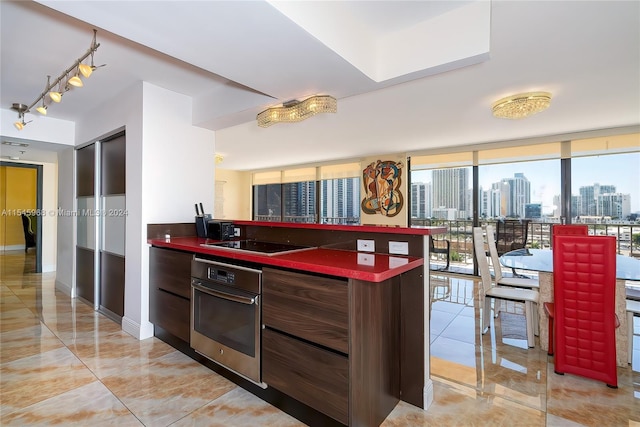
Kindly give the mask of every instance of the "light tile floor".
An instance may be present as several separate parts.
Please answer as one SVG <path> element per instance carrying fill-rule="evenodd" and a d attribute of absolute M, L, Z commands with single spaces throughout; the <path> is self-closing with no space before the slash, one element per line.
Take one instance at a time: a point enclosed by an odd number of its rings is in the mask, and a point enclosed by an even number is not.
<path fill-rule="evenodd" d="M 121 331 L 120 326 L 85 305 L 55 290 L 55 274 L 32 274 L 33 257 L 20 252 L 0 253 L 0 426 L 64 425 L 173 426 L 303 426 L 300 422 L 249 393 L 155 338 L 139 341 Z M 471 279 L 449 275 L 433 275 L 433 300 L 431 316 L 431 369 L 436 399 L 427 412 L 401 402 L 384 422 L 382 426 L 621 426 L 640 425 L 640 336 L 635 336 L 634 368 L 619 368 L 619 389 L 613 390 L 601 383 L 569 375 L 559 376 L 553 373 L 552 359 L 538 349 L 527 349 L 523 336 L 524 320 L 519 306 L 508 306 L 486 335 L 480 334 L 476 283 Z M 636 319 L 636 334 L 640 334 L 640 322 Z"/>

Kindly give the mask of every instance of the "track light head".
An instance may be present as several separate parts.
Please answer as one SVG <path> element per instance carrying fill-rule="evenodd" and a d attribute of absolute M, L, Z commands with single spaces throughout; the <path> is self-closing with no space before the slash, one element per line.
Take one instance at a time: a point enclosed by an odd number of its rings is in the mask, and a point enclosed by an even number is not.
<path fill-rule="evenodd" d="M 92 66 L 85 64 L 80 64 L 79 66 L 79 70 L 82 75 L 86 78 L 89 78 L 91 75 L 93 71 L 93 70 Z"/>
<path fill-rule="evenodd" d="M 75 75 L 76 76 L 71 77 L 68 82 L 71 85 L 77 87 L 83 87 L 83 83 L 79 76 Z"/>
<path fill-rule="evenodd" d="M 62 96 L 63 94 L 60 92 L 55 91 L 51 91 L 50 93 L 49 91 L 49 95 L 51 99 L 51 100 L 57 103 L 61 102 Z"/>

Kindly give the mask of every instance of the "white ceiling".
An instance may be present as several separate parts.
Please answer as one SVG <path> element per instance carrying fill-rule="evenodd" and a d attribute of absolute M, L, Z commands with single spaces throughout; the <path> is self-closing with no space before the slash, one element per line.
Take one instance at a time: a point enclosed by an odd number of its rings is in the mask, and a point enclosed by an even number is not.
<path fill-rule="evenodd" d="M 96 65 L 108 64 L 95 72 L 82 89 L 73 89 L 61 103 L 49 108 L 49 117 L 73 121 L 142 80 L 194 98 L 193 124 L 217 131 L 216 150 L 225 156 L 224 168 L 251 169 L 502 140 L 640 124 L 640 1 L 328 1 L 284 2 L 248 1 L 5 1 L 0 2 L 1 43 L 0 109 L 9 109 L 14 102 L 29 104 L 45 89 L 47 73 L 55 78 L 89 47 L 93 28 L 97 28 L 100 47 L 95 56 Z M 276 125 L 263 130 L 255 124 L 255 115 L 265 107 L 314 94 L 330 94 L 338 98 L 338 114 L 317 116 L 302 123 Z M 497 120 L 490 115 L 491 103 L 504 95 L 531 90 L 548 90 L 555 96 L 550 110 L 523 121 Z"/>

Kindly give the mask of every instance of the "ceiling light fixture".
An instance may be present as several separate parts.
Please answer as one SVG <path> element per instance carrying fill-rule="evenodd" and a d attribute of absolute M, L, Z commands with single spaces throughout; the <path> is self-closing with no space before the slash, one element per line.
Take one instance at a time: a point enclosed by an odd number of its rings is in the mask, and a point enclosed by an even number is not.
<path fill-rule="evenodd" d="M 545 110 L 550 106 L 551 97 L 551 93 L 545 92 L 529 92 L 510 96 L 501 99 L 495 102 L 492 107 L 493 115 L 498 118 L 519 119 L 527 117 Z"/>
<path fill-rule="evenodd" d="M 30 144 L 17 142 L 11 141 L 2 141 L 2 145 L 5 145 L 19 147 L 28 147 L 29 145 Z"/>
<path fill-rule="evenodd" d="M 320 96 L 313 96 L 302 101 L 295 100 L 283 103 L 281 107 L 272 107 L 265 110 L 257 115 L 257 122 L 259 127 L 268 127 L 276 123 L 283 122 L 298 122 L 320 113 L 333 113 L 337 112 L 337 102 L 334 97 L 326 95 Z"/>
<path fill-rule="evenodd" d="M 76 69 L 76 72 L 68 81 L 69 84 L 76 87 L 83 87 L 83 83 L 79 76 L 80 72 L 79 71 L 79 65 Z"/>
<path fill-rule="evenodd" d="M 48 108 L 45 104 L 45 98 L 48 94 L 52 101 L 58 103 L 61 101 L 63 93 L 69 90 L 70 86 L 82 87 L 83 83 L 79 75 L 81 74 L 86 77 L 90 76 L 92 71 L 96 68 L 93 64 L 93 55 L 100 45 L 96 40 L 97 30 L 93 29 L 94 32 L 91 44 L 88 50 L 68 68 L 56 79 L 51 83 L 48 75 L 47 86 L 43 92 L 29 105 L 14 103 L 12 108 L 18 111 L 19 119 L 14 125 L 18 130 L 22 130 L 26 124 L 31 122 L 24 122 L 24 115 L 29 112 L 36 105 L 41 102 L 43 104 L 35 109 L 45 116 Z M 91 67 L 87 66 L 81 63 L 91 55 Z M 70 78 L 70 73 L 75 70 L 75 72 Z M 53 89 L 57 86 L 57 91 Z M 87 68 L 91 69 L 88 72 Z"/>
<path fill-rule="evenodd" d="M 48 108 L 45 104 L 45 97 L 42 97 L 42 105 L 36 108 L 36 112 L 37 111 L 43 115 L 46 115 L 47 113 L 47 108 Z M 49 87 L 50 83 L 50 76 L 47 76 L 47 87 Z"/>
<path fill-rule="evenodd" d="M 29 109 L 26 105 L 18 103 L 14 103 L 11 108 L 17 111 L 19 120 L 13 123 L 17 130 L 22 130 L 27 123 L 29 123 L 30 122 L 25 122 L 24 117 L 25 112 Z"/>

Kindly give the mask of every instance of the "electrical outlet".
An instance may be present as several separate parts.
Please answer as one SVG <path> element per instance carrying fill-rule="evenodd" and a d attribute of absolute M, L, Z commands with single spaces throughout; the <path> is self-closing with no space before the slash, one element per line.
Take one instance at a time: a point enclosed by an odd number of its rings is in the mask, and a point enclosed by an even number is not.
<path fill-rule="evenodd" d="M 240 237 L 240 228 L 235 227 L 234 230 L 234 236 L 236 237 Z"/>
<path fill-rule="evenodd" d="M 403 242 L 389 241 L 389 254 L 406 255 L 408 255 L 408 242 Z"/>
<path fill-rule="evenodd" d="M 357 259 L 357 263 L 360 265 L 373 266 L 375 265 L 375 255 L 372 254 L 358 253 Z"/>
<path fill-rule="evenodd" d="M 358 239 L 357 242 L 357 251 L 368 252 L 375 252 L 375 241 L 373 240 L 362 240 Z"/>

